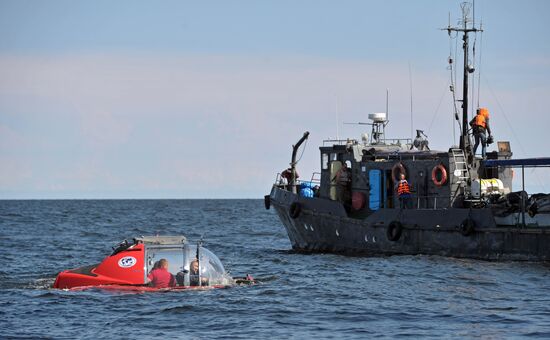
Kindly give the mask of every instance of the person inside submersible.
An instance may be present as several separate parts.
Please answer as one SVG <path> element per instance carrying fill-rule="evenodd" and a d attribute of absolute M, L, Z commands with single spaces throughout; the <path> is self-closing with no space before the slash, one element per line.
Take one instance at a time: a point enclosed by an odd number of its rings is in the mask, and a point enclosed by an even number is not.
<path fill-rule="evenodd" d="M 168 270 L 169 265 L 167 260 L 163 258 L 158 261 L 154 266 L 153 270 L 149 274 L 146 281 L 154 287 L 159 288 L 165 288 L 173 287 L 177 284 L 174 277 Z"/>
<path fill-rule="evenodd" d="M 199 261 L 196 259 L 190 263 L 190 272 L 189 270 L 190 278 L 190 285 L 193 286 L 197 286 L 202 285 L 200 286 L 205 286 L 209 285 L 208 278 L 204 277 L 200 277 L 199 272 Z M 200 279 L 200 285 L 199 282 L 199 277 Z"/>
<path fill-rule="evenodd" d="M 201 277 L 199 273 L 199 261 L 196 259 L 190 262 L 190 263 L 188 272 L 187 270 L 180 271 L 176 276 L 176 278 L 178 285 L 183 286 L 185 285 L 185 275 L 188 274 L 189 276 L 189 286 L 209 286 L 209 279 L 206 277 Z"/>

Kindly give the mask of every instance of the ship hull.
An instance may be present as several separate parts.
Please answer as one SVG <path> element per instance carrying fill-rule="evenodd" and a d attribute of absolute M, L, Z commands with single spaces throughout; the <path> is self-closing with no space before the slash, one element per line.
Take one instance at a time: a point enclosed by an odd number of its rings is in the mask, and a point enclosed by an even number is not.
<path fill-rule="evenodd" d="M 294 250 L 304 252 L 324 252 L 354 255 L 415 255 L 419 254 L 490 260 L 550 261 L 550 228 L 510 226 L 497 225 L 490 209 L 465 209 L 459 208 L 402 210 L 398 209 L 381 209 L 363 218 L 350 218 L 340 202 L 314 198 L 305 198 L 274 185 L 270 195 L 270 204 L 274 209 L 285 227 Z M 469 219 L 474 222 L 475 228 L 466 235 L 460 224 Z M 388 233 L 391 223 L 400 223 L 399 237 L 395 238 L 395 233 Z M 298 214 L 290 206 L 295 202 L 300 206 Z"/>

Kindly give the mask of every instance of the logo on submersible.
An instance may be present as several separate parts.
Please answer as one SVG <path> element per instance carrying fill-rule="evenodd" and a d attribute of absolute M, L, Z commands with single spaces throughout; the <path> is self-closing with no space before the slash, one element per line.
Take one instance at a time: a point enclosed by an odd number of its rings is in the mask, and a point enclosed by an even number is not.
<path fill-rule="evenodd" d="M 120 259 L 118 262 L 119 267 L 126 268 L 128 268 L 134 266 L 137 262 L 136 258 L 129 256 L 128 256 Z"/>

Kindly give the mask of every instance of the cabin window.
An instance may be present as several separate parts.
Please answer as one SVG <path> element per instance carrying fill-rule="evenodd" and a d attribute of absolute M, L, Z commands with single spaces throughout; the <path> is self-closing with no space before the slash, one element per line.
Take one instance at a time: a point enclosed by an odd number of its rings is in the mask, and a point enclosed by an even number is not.
<path fill-rule="evenodd" d="M 174 275 L 175 275 L 182 270 L 182 263 L 184 263 L 184 255 L 181 248 L 162 248 L 148 247 L 146 260 L 147 274 L 151 271 L 156 263 L 161 259 L 167 259 L 169 266 L 168 271 Z"/>
<path fill-rule="evenodd" d="M 338 159 L 338 154 L 336 153 L 331 153 L 331 161 L 337 161 Z"/>
<path fill-rule="evenodd" d="M 328 168 L 328 162 L 329 158 L 328 154 L 323 153 L 322 156 L 322 168 L 323 170 L 327 170 Z"/>
<path fill-rule="evenodd" d="M 351 169 L 352 168 L 352 164 L 351 161 L 347 160 L 346 162 L 345 160 L 345 164 L 346 164 L 348 169 Z"/>

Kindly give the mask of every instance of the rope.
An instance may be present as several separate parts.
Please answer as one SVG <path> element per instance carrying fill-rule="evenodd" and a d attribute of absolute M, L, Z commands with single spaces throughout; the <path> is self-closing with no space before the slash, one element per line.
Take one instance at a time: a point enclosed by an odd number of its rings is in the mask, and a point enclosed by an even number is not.
<path fill-rule="evenodd" d="M 308 140 L 307 138 L 305 141 L 305 143 L 302 149 L 302 152 L 299 158 L 295 163 L 295 164 L 299 164 L 298 163 L 301 159 L 304 153 L 307 146 Z"/>
<path fill-rule="evenodd" d="M 432 126 L 434 122 L 440 107 L 443 99 L 446 93 L 448 86 L 449 82 L 448 84 L 447 80 L 444 86 L 444 90 L 440 98 L 439 102 L 435 111 L 432 117 L 431 121 L 427 130 L 427 133 L 430 134 L 430 131 Z M 454 129 L 453 127 L 453 131 L 454 133 Z"/>

